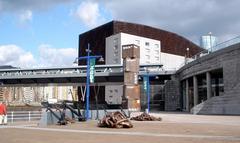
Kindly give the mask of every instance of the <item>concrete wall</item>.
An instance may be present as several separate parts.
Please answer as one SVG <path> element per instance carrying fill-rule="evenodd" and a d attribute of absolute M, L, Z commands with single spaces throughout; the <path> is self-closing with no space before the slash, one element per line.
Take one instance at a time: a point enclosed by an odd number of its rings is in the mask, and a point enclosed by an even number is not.
<path fill-rule="evenodd" d="M 174 78 L 175 79 L 170 80 L 165 83 L 165 111 L 173 111 L 180 110 L 180 85 L 178 80 Z"/>
<path fill-rule="evenodd" d="M 184 64 L 185 58 L 184 56 L 180 56 L 166 53 L 161 52 L 161 64 L 163 64 L 163 69 L 166 70 L 178 70 L 180 67 L 181 66 Z"/>
<path fill-rule="evenodd" d="M 179 70 L 178 70 L 177 74 L 179 75 L 180 80 L 184 80 L 195 75 L 198 75 L 203 73 L 210 72 L 217 69 L 223 69 L 224 95 L 211 98 L 204 103 L 194 108 L 203 108 L 202 110 L 198 109 L 199 113 L 204 114 L 240 114 L 240 97 L 239 99 L 240 93 L 240 84 L 239 86 L 240 80 L 240 44 L 236 44 L 220 50 L 203 57 L 200 58 L 186 65 Z"/>

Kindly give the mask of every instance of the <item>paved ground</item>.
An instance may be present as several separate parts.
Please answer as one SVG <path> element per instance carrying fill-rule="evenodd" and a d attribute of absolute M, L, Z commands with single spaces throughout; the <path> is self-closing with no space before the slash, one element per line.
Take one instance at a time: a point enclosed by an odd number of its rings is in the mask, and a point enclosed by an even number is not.
<path fill-rule="evenodd" d="M 78 142 L 91 143 L 100 143 L 104 142 L 119 143 L 128 143 L 132 142 L 143 143 L 165 142 L 172 143 L 208 143 L 227 143 L 229 142 L 240 143 L 240 116 L 209 116 L 185 114 L 173 113 L 155 113 L 153 115 L 162 117 L 163 121 L 147 122 L 133 122 L 134 128 L 130 129 L 117 129 L 97 128 L 97 121 L 87 121 L 89 122 L 71 124 L 66 126 L 58 126 L 54 125 L 45 127 L 40 127 L 35 123 L 18 123 L 10 124 L 7 126 L 0 126 L 0 143 L 54 143 L 58 142 L 67 143 L 74 143 Z"/>

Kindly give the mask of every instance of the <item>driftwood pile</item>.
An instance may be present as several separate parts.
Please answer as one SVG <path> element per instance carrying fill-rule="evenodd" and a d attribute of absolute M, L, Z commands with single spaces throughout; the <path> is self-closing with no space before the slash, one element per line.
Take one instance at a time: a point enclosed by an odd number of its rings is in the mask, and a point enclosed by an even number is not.
<path fill-rule="evenodd" d="M 163 120 L 159 117 L 155 117 L 150 115 L 146 113 L 142 113 L 142 114 L 135 117 L 130 118 L 130 120 L 141 121 L 160 121 Z"/>
<path fill-rule="evenodd" d="M 132 124 L 122 112 L 117 111 L 115 112 L 110 112 L 105 115 L 105 117 L 103 117 L 103 119 L 99 121 L 98 126 L 100 127 L 115 128 L 132 128 L 133 126 Z"/>

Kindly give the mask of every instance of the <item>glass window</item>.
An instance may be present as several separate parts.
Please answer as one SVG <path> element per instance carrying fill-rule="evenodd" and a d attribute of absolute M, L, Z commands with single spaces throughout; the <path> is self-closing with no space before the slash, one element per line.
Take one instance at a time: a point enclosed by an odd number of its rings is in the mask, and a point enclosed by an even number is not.
<path fill-rule="evenodd" d="M 148 48 L 146 48 L 146 52 L 150 53 L 150 49 Z"/>
<path fill-rule="evenodd" d="M 145 55 L 146 59 L 150 60 L 148 59 L 150 59 L 150 55 Z"/>
<path fill-rule="evenodd" d="M 135 40 L 135 44 L 139 46 L 140 46 L 140 40 Z"/>
<path fill-rule="evenodd" d="M 150 45 L 149 42 L 145 42 L 145 46 L 149 46 Z"/>

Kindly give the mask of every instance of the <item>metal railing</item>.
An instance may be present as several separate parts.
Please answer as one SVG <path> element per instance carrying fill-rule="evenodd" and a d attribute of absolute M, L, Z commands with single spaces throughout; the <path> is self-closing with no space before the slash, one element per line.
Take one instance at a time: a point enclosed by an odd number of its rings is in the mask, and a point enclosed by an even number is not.
<path fill-rule="evenodd" d="M 61 76 L 59 77 L 68 76 L 78 76 L 80 75 L 85 76 L 86 72 L 86 66 L 78 66 L 76 67 L 62 67 L 50 68 L 46 68 L 26 69 L 0 69 L 0 79 L 7 79 L 13 77 L 17 77 L 28 78 L 33 77 L 31 78 L 38 77 L 48 77 Z M 95 73 L 118 73 L 123 72 L 123 68 L 122 65 L 96 65 L 95 68 Z M 154 68 L 156 72 L 157 71 L 161 70 L 162 65 L 158 64 L 155 64 L 151 65 L 140 65 L 140 72 L 145 71 L 146 71 L 146 68 Z"/>
<path fill-rule="evenodd" d="M 21 121 L 29 121 L 27 122 L 39 120 L 41 119 L 42 111 L 9 111 L 11 112 L 7 112 L 7 116 L 8 122 L 12 122 L 10 123 Z"/>
<path fill-rule="evenodd" d="M 230 46 L 235 44 L 240 43 L 240 35 L 236 37 L 231 39 L 218 44 L 210 48 L 200 52 L 189 58 L 186 58 L 185 62 L 183 63 L 181 67 L 199 58 L 209 54 L 211 53 L 219 50 Z M 211 50 L 212 48 L 212 52 Z"/>

